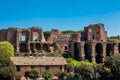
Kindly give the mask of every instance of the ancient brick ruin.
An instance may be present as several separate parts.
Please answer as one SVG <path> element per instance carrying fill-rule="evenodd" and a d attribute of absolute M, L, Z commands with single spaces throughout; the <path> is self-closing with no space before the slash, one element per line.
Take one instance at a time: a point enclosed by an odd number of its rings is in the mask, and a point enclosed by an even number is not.
<path fill-rule="evenodd" d="M 100 23 L 101 24 L 96 24 L 90 25 L 84 28 L 84 31 L 81 33 L 77 33 L 69 34 L 71 33 L 66 34 L 62 34 L 59 30 L 55 29 L 52 29 L 50 34 L 48 38 L 46 39 L 43 32 L 41 28 L 37 27 L 34 27 L 26 29 L 15 28 L 11 28 L 0 30 L 0 41 L 9 41 L 14 46 L 15 50 L 15 54 L 22 54 L 26 52 L 28 53 L 33 52 L 34 52 L 35 48 L 38 51 L 44 50 L 48 52 L 51 51 L 55 50 L 53 49 L 58 49 L 64 52 L 64 51 L 68 51 L 72 56 L 74 58 L 77 60 L 83 60 L 87 59 L 92 62 L 96 62 L 99 63 L 103 62 L 103 61 L 106 56 L 110 56 L 114 54 L 120 53 L 120 44 L 118 43 L 114 43 L 109 41 L 107 35 L 107 33 L 104 28 L 104 25 Z"/>

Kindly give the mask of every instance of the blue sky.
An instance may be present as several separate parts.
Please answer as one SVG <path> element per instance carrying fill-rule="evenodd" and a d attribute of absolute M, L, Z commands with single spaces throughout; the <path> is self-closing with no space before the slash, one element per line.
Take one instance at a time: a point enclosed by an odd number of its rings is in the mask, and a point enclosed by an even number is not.
<path fill-rule="evenodd" d="M 108 36 L 116 35 L 120 35 L 120 0 L 0 0 L 0 29 L 2 29 L 12 27 L 26 28 L 34 26 L 38 26 L 42 27 L 44 31 L 47 30 L 51 30 L 52 28 L 56 28 L 61 30 L 83 30 L 84 28 L 84 26 L 89 26 L 87 25 L 92 24 L 103 23 L 108 34 Z"/>

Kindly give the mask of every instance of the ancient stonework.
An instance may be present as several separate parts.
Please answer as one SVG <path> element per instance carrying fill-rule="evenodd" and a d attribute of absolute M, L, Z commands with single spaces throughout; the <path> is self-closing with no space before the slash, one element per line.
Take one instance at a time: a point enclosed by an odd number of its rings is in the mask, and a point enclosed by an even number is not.
<path fill-rule="evenodd" d="M 26 29 L 15 28 L 11 28 L 0 30 L 0 41 L 9 41 L 14 46 L 15 50 L 15 54 L 31 53 L 35 51 L 36 49 L 39 53 L 39 51 L 44 50 L 48 52 L 52 51 L 56 49 L 58 49 L 62 51 L 62 52 L 67 51 L 72 55 L 72 57 L 76 59 L 77 60 L 84 60 L 86 59 L 92 62 L 96 62 L 99 63 L 103 62 L 105 57 L 120 53 L 120 44 L 118 43 L 116 43 L 110 42 L 107 36 L 107 33 L 104 28 L 104 24 L 98 23 L 100 24 L 96 24 L 90 25 L 84 28 L 84 31 L 81 33 L 77 33 L 69 34 L 71 33 L 66 34 L 62 34 L 59 30 L 55 29 L 52 29 L 49 37 L 46 39 L 43 32 L 41 28 L 37 27 L 34 27 Z"/>

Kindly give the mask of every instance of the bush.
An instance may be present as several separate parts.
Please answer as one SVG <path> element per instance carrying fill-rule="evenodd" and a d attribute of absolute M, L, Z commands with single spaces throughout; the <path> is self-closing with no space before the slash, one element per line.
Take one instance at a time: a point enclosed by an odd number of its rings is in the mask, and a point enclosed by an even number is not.
<path fill-rule="evenodd" d="M 110 69 L 113 76 L 115 80 L 119 80 L 120 78 L 120 55 L 114 55 L 110 57 L 107 57 L 104 62 L 104 66 Z"/>
<path fill-rule="evenodd" d="M 39 72 L 37 70 L 33 69 L 29 69 L 25 71 L 25 76 L 31 78 L 37 78 L 39 74 Z"/>
<path fill-rule="evenodd" d="M 118 39 L 109 39 L 112 41 L 116 43 L 120 43 L 120 40 Z"/>
<path fill-rule="evenodd" d="M 89 76 L 93 76 L 94 74 L 94 70 L 93 66 L 91 66 L 87 64 L 81 64 L 79 68 L 79 73 L 83 79 L 83 80 L 87 77 Z"/>
<path fill-rule="evenodd" d="M 54 77 L 53 76 L 53 73 L 48 70 L 47 70 L 43 73 L 43 77 L 47 79 L 50 78 Z"/>
<path fill-rule="evenodd" d="M 8 59 L 0 59 L 0 79 L 3 80 L 13 80 L 13 79 L 15 76 L 16 71 L 15 66 L 11 61 L 11 60 L 7 58 Z"/>
<path fill-rule="evenodd" d="M 112 74 L 110 68 L 107 67 L 103 64 L 97 64 L 95 68 L 95 71 L 98 72 L 103 80 L 111 80 L 109 79 L 107 78 L 112 78 Z"/>
<path fill-rule="evenodd" d="M 66 75 L 67 77 L 67 73 L 62 71 L 60 71 L 57 73 L 58 77 L 63 77 L 63 79 Z"/>
<path fill-rule="evenodd" d="M 10 43 L 6 41 L 2 41 L 4 42 L 0 42 L 0 58 L 8 58 L 12 56 L 14 56 L 14 49 L 11 43 Z"/>

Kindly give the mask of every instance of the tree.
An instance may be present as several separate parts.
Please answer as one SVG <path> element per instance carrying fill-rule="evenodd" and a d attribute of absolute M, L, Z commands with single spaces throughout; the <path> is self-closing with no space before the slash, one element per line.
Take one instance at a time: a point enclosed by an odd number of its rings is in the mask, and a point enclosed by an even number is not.
<path fill-rule="evenodd" d="M 76 69 L 80 66 L 80 62 L 72 58 L 65 58 L 66 62 L 68 63 L 67 66 L 68 71 L 70 71 L 70 69 L 73 73 L 77 71 Z"/>
<path fill-rule="evenodd" d="M 112 41 L 116 43 L 120 43 L 120 40 L 118 39 L 109 39 Z"/>
<path fill-rule="evenodd" d="M 120 43 L 119 36 L 120 35 L 116 36 L 113 36 L 109 37 L 109 40 L 115 42 L 116 43 Z"/>
<path fill-rule="evenodd" d="M 25 71 L 25 76 L 31 78 L 32 78 L 34 79 L 38 77 L 39 73 L 37 70 L 33 69 L 29 69 Z"/>
<path fill-rule="evenodd" d="M 95 68 L 94 66 L 95 72 L 95 77 L 99 77 L 100 76 L 96 76 L 96 72 L 100 74 L 98 75 L 100 75 L 102 80 L 113 80 L 112 77 L 111 71 L 110 68 L 106 67 L 104 64 L 96 64 Z"/>
<path fill-rule="evenodd" d="M 47 80 L 49 79 L 47 78 L 52 78 L 53 77 L 53 73 L 48 70 L 47 70 L 43 73 L 43 77 Z"/>
<path fill-rule="evenodd" d="M 62 54 L 60 50 L 55 50 L 49 54 L 53 55 L 52 56 L 58 57 L 62 56 Z"/>
<path fill-rule="evenodd" d="M 68 70 L 72 70 L 74 74 L 75 73 L 78 74 L 79 73 L 82 77 L 84 79 L 88 76 L 93 76 L 94 74 L 94 64 L 89 62 L 90 61 L 85 60 L 87 61 L 79 61 L 75 60 L 72 58 L 65 58 L 66 62 L 68 63 L 67 68 Z"/>
<path fill-rule="evenodd" d="M 71 30 L 66 30 L 61 32 L 64 34 L 69 33 L 75 33 L 75 31 Z"/>
<path fill-rule="evenodd" d="M 66 30 L 61 32 L 64 34 L 73 33 L 82 33 L 83 31 L 82 30 L 76 31 L 70 30 Z"/>
<path fill-rule="evenodd" d="M 81 61 L 80 64 L 79 68 L 78 69 L 79 74 L 80 74 L 82 79 L 85 80 L 85 78 L 94 76 L 94 64 L 86 60 L 85 61 Z"/>
<path fill-rule="evenodd" d="M 64 80 L 64 77 L 67 76 L 67 73 L 62 71 L 59 71 L 57 74 L 57 75 L 59 79 L 60 80 Z"/>
<path fill-rule="evenodd" d="M 111 72 L 113 76 L 114 80 L 119 80 L 120 78 L 120 55 L 114 55 L 110 57 L 107 57 L 104 62 L 104 66 L 110 69 Z"/>
<path fill-rule="evenodd" d="M 15 76 L 16 70 L 15 66 L 9 58 L 4 59 L 6 58 L 2 59 L 0 59 L 0 79 L 3 80 L 13 80 L 13 79 Z"/>
<path fill-rule="evenodd" d="M 109 39 L 118 39 L 118 36 L 110 36 Z"/>
<path fill-rule="evenodd" d="M 82 33 L 83 31 L 84 30 L 80 30 L 76 32 Z"/>
<path fill-rule="evenodd" d="M 0 42 L 0 58 L 8 58 L 12 56 L 14 56 L 14 49 L 11 43 L 10 43 L 6 41 L 2 41 L 4 42 Z"/>

